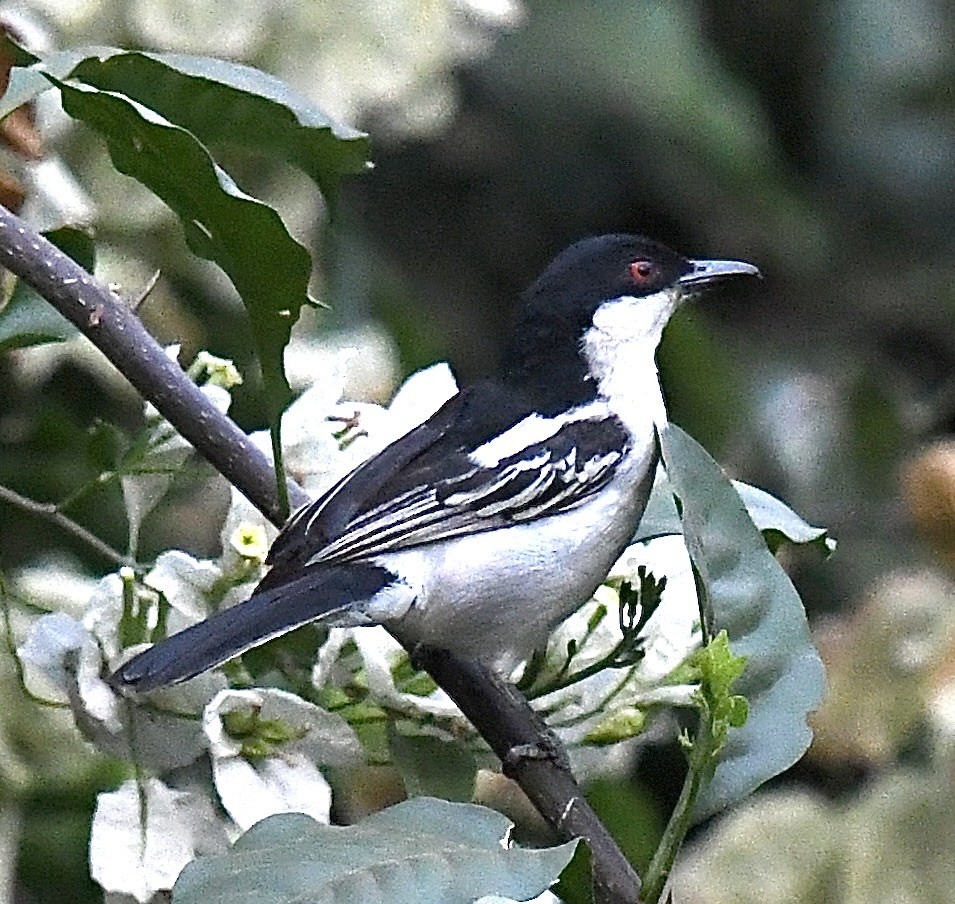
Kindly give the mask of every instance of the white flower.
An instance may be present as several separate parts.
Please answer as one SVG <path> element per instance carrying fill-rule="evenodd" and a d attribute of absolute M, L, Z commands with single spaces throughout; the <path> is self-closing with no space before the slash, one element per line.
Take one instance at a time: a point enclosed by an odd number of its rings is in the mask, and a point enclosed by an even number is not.
<path fill-rule="evenodd" d="M 81 617 L 98 580 L 83 572 L 75 561 L 64 557 L 52 557 L 42 556 L 30 564 L 19 569 L 12 575 L 11 586 L 15 594 L 23 597 L 36 607 L 61 612 L 76 618 Z"/>
<path fill-rule="evenodd" d="M 284 812 L 303 812 L 324 823 L 329 823 L 331 789 L 315 764 L 338 766 L 355 765 L 362 761 L 361 745 L 350 726 L 342 719 L 290 693 L 276 689 L 223 690 L 210 701 L 203 712 L 203 730 L 212 761 L 214 785 L 223 807 L 238 826 L 245 830 L 267 816 Z"/>
<path fill-rule="evenodd" d="M 25 643 L 17 649 L 17 654 L 24 669 L 24 676 L 27 689 L 36 696 L 56 702 L 65 702 L 69 699 L 70 673 L 77 671 L 77 663 L 83 658 L 94 661 L 99 666 L 99 651 L 94 639 L 80 622 L 62 613 L 55 613 L 39 618 L 31 627 Z"/>
<path fill-rule="evenodd" d="M 641 633 L 644 656 L 632 666 L 604 669 L 592 676 L 534 700 L 535 707 L 549 714 L 548 721 L 566 743 L 576 744 L 599 737 L 605 743 L 615 731 L 621 740 L 643 728 L 640 713 L 652 704 L 690 705 L 693 686 L 667 684 L 667 678 L 700 643 L 698 604 L 688 552 L 681 536 L 668 536 L 630 546 L 612 570 L 611 578 L 636 581 L 637 569 L 643 564 L 658 579 L 666 575 L 667 581 L 661 603 Z M 544 685 L 566 663 L 568 643 L 573 640 L 578 648 L 568 671 L 572 674 L 606 657 L 622 639 L 618 615 L 619 608 L 616 591 L 606 586 L 599 588 L 595 597 L 557 628 L 549 641 L 540 683 Z M 599 609 L 607 613 L 594 625 Z"/>
<path fill-rule="evenodd" d="M 109 754 L 157 770 L 165 770 L 187 765 L 201 755 L 205 747 L 199 722 L 195 716 L 210 697 L 226 683 L 220 673 L 213 673 L 152 695 L 149 707 L 139 707 L 121 698 L 102 678 L 105 664 L 95 637 L 83 624 L 59 612 L 38 619 L 32 627 L 25 643 L 18 649 L 27 688 L 38 696 L 57 702 L 69 702 L 77 725 L 87 739 Z"/>
<path fill-rule="evenodd" d="M 126 782 L 116 791 L 99 795 L 93 819 L 90 840 L 90 865 L 92 878 L 108 892 L 129 895 L 144 904 L 158 893 L 169 892 L 182 869 L 200 852 L 206 853 L 226 847 L 227 837 L 221 821 L 217 819 L 211 801 L 196 793 L 173 790 L 155 777 L 139 782 L 132 780 Z"/>
<path fill-rule="evenodd" d="M 186 618 L 181 627 L 200 621 L 210 614 L 208 595 L 215 585 L 222 577 L 222 571 L 214 562 L 199 560 L 180 550 L 169 550 L 158 557 L 153 568 L 143 580 L 146 585 L 160 592 L 173 609 Z"/>
<path fill-rule="evenodd" d="M 391 669 L 399 658 L 406 657 L 408 653 L 382 626 L 350 629 L 364 666 L 369 689 L 374 700 L 391 709 L 412 714 L 432 716 L 464 722 L 464 718 L 445 692 L 439 688 L 426 696 L 401 691 L 396 687 Z"/>
<path fill-rule="evenodd" d="M 412 374 L 397 391 L 387 408 L 387 418 L 382 425 L 381 433 L 372 436 L 376 451 L 399 438 L 429 418 L 459 390 L 452 371 L 446 363 L 440 362 Z"/>
<path fill-rule="evenodd" d="M 124 567 L 117 573 L 104 576 L 95 586 L 92 593 L 88 596 L 82 618 L 82 624 L 95 638 L 108 659 L 112 660 L 119 656 L 121 649 L 119 634 L 121 621 L 124 613 L 124 592 L 128 591 L 137 605 L 148 606 L 151 601 L 136 593 L 134 575 L 131 569 Z"/>
<path fill-rule="evenodd" d="M 699 606 L 690 558 L 682 536 L 674 535 L 661 537 L 629 547 L 611 571 L 608 580 L 635 580 L 638 568 L 643 565 L 658 578 L 666 577 L 667 583 L 662 602 L 644 630 L 646 654 L 641 664 L 641 673 L 647 684 L 662 680 L 700 645 Z"/>

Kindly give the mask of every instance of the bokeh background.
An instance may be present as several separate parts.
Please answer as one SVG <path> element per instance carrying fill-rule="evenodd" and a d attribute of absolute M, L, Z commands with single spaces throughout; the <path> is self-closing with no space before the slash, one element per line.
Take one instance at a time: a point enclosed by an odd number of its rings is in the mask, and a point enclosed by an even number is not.
<path fill-rule="evenodd" d="M 4 10 L 5 20 L 37 46 L 113 45 L 229 57 L 279 74 L 341 120 L 371 133 L 375 168 L 346 185 L 333 218 L 313 189 L 293 173 L 239 157 L 230 170 L 243 187 L 277 204 L 294 233 L 316 250 L 315 293 L 331 310 L 307 318 L 299 333 L 292 377 L 342 346 L 358 349 L 348 372 L 352 396 L 384 400 L 405 374 L 447 358 L 465 380 L 491 371 L 516 295 L 557 251 L 580 236 L 611 231 L 643 231 L 691 256 L 736 257 L 758 263 L 765 276 L 678 314 L 659 356 L 672 419 L 699 438 L 733 475 L 774 492 L 839 540 L 838 552 L 825 563 L 810 554 L 786 562 L 806 604 L 830 674 L 830 692 L 807 760 L 741 810 L 698 831 L 678 876 L 678 901 L 950 901 L 955 881 L 955 590 L 955 135 L 955 7 L 941 0 L 743 0 L 235 0 L 226 8 L 212 0 L 38 0 Z M 14 202 L 40 224 L 64 216 L 96 227 L 99 275 L 135 297 L 158 268 L 163 273 L 140 313 L 159 339 L 233 358 L 250 379 L 236 393 L 235 417 L 249 431 L 265 423 L 242 309 L 222 275 L 188 255 L 176 221 L 145 190 L 112 172 L 100 142 L 45 109 L 36 111 L 45 146 L 39 163 L 10 151 L 4 163 Z M 86 758 L 68 725 L 19 695 L 13 669 L 4 661 L 0 695 L 0 901 L 97 901 L 83 858 L 93 796 L 115 778 L 112 766 Z M 135 431 L 142 409 L 134 395 L 79 341 L 0 355 L 0 483 L 39 501 L 61 501 L 112 466 L 122 430 Z M 680 752 L 672 747 L 650 748 L 593 788 L 594 799 L 637 858 L 644 858 L 681 778 Z M 78 575 L 102 573 L 103 562 L 37 517 L 0 502 L 0 567 L 13 583 L 37 579 L 50 559 L 71 562 Z M 187 480 L 144 528 L 145 554 L 177 544 L 201 553 L 214 550 L 224 498 L 197 500 Z M 116 483 L 83 493 L 70 514 L 120 547 L 127 533 Z"/>

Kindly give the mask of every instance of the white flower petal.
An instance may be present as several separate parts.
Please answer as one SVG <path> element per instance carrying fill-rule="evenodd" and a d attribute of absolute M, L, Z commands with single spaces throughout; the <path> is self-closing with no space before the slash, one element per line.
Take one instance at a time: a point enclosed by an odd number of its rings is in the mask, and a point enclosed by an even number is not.
<path fill-rule="evenodd" d="M 210 614 L 206 595 L 222 576 L 221 570 L 215 563 L 205 560 L 198 560 L 184 552 L 177 550 L 171 550 L 161 554 L 156 560 L 154 567 L 145 577 L 144 583 L 162 593 L 171 606 L 193 622 L 201 620 Z"/>
<path fill-rule="evenodd" d="M 349 628 L 333 628 L 329 630 L 328 637 L 319 649 L 312 672 L 311 681 L 314 687 L 321 689 L 331 680 L 338 664 L 342 650 L 352 636 Z"/>
<path fill-rule="evenodd" d="M 40 618 L 33 624 L 23 645 L 18 648 L 17 653 L 24 669 L 26 687 L 30 692 L 45 699 L 63 702 L 67 699 L 70 681 L 66 663 L 67 655 L 80 649 L 92 637 L 80 622 L 62 613 L 54 613 Z"/>
<path fill-rule="evenodd" d="M 90 874 L 107 892 L 131 895 L 141 904 L 146 904 L 155 894 L 169 891 L 183 868 L 193 859 L 200 844 L 205 851 L 210 850 L 212 835 L 221 835 L 221 847 L 225 847 L 225 835 L 215 819 L 209 801 L 194 794 L 173 790 L 154 777 L 141 782 L 127 781 L 116 791 L 99 795 L 92 825 L 90 840 Z M 145 812 L 145 826 L 140 820 Z"/>
<path fill-rule="evenodd" d="M 11 585 L 15 592 L 38 607 L 54 611 L 60 611 L 77 618 L 81 617 L 99 579 L 82 572 L 78 564 L 67 558 L 53 558 L 41 557 L 29 565 L 19 569 L 11 576 Z"/>
<path fill-rule="evenodd" d="M 124 610 L 123 595 L 123 580 L 120 574 L 114 573 L 105 576 L 98 582 L 88 600 L 82 623 L 97 639 L 108 658 L 115 658 L 120 652 L 119 629 Z"/>
<path fill-rule="evenodd" d="M 399 691 L 395 686 L 391 670 L 395 658 L 406 654 L 404 650 L 385 629 L 378 627 L 362 627 L 353 630 L 352 637 L 364 662 L 369 689 L 376 700 L 392 708 L 411 714 L 423 714 L 465 720 L 455 705 L 442 690 L 438 689 L 427 697 Z"/>
<path fill-rule="evenodd" d="M 189 764 L 202 754 L 205 748 L 198 719 L 189 713 L 198 713 L 207 699 L 224 684 L 223 676 L 215 673 L 151 695 L 149 707 L 141 707 L 120 698 L 102 678 L 103 662 L 100 650 L 92 634 L 78 622 L 58 613 L 36 620 L 27 639 L 18 652 L 24 665 L 27 688 L 38 695 L 59 702 L 69 702 L 77 725 L 89 741 L 111 755 L 157 770 L 171 769 Z"/>
<path fill-rule="evenodd" d="M 212 761 L 214 783 L 222 805 L 237 824 L 244 829 L 267 816 L 282 812 L 304 812 L 323 822 L 328 822 L 331 802 L 330 788 L 316 766 L 317 762 L 343 766 L 356 764 L 362 760 L 361 744 L 351 727 L 339 717 L 285 691 L 264 688 L 252 690 L 223 690 L 209 703 L 203 715 L 203 725 Z M 276 754 L 250 761 L 242 756 L 243 741 L 228 735 L 223 717 L 236 711 L 250 716 L 251 732 L 254 738 L 254 721 L 283 723 L 289 730 L 290 739 L 276 746 Z"/>
<path fill-rule="evenodd" d="M 291 693 L 275 688 L 259 688 L 244 690 L 222 690 L 210 701 L 203 713 L 203 728 L 213 760 L 235 757 L 241 753 L 242 741 L 229 736 L 222 718 L 230 713 L 241 712 L 265 722 L 278 721 L 289 727 L 292 737 L 281 745 L 282 752 L 301 754 L 314 762 L 336 766 L 357 765 L 362 759 L 362 748 L 352 728 L 341 718 Z"/>
<path fill-rule="evenodd" d="M 200 387 L 201 391 L 218 410 L 222 413 L 227 413 L 231 405 L 232 399 L 231 393 L 225 387 L 212 383 L 207 383 Z"/>
<path fill-rule="evenodd" d="M 446 402 L 458 392 L 457 382 L 448 364 L 441 362 L 410 375 L 398 390 L 388 407 L 395 438 L 409 431 L 432 415 Z"/>
<path fill-rule="evenodd" d="M 326 824 L 330 821 L 331 789 L 319 770 L 301 754 L 287 754 L 280 758 L 270 757 L 252 763 L 241 757 L 213 758 L 213 780 L 222 805 L 234 822 L 244 830 L 265 818 L 278 813 L 302 812 Z"/>

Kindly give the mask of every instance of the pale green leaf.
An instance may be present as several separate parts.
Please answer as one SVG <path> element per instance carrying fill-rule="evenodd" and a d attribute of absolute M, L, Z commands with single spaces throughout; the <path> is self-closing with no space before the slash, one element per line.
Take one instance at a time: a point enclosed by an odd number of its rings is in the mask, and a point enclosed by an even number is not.
<path fill-rule="evenodd" d="M 805 751 L 811 739 L 806 716 L 819 705 L 825 684 L 822 663 L 812 644 L 801 600 L 785 572 L 771 553 L 730 480 L 702 447 L 672 423 L 661 435 L 661 448 L 671 485 L 682 506 L 684 536 L 711 613 L 711 633 L 726 629 L 734 655 L 746 657 L 746 667 L 731 689 L 748 700 L 750 708 L 747 724 L 730 732 L 711 784 L 698 799 L 694 816 L 701 819 L 745 797 L 763 782 L 792 765 Z"/>
<path fill-rule="evenodd" d="M 546 849 L 525 849 L 501 845 L 512 829 L 508 820 L 497 812 L 478 806 L 422 797 L 388 808 L 351 827 L 328 827 L 298 813 L 266 818 L 244 834 L 227 854 L 197 859 L 183 871 L 173 891 L 173 904 L 368 904 L 470 904 L 483 895 L 499 895 L 526 901 L 549 889 L 574 853 L 574 842 Z"/>
<path fill-rule="evenodd" d="M 761 532 L 771 551 L 775 552 L 784 543 L 816 546 L 827 555 L 834 551 L 836 544 L 826 529 L 811 525 L 795 512 L 785 503 L 766 491 L 740 481 L 732 481 L 733 485 L 743 502 L 750 517 Z M 675 504 L 671 482 L 662 475 L 655 483 L 634 540 L 639 541 L 662 536 L 682 533 L 681 520 Z"/>

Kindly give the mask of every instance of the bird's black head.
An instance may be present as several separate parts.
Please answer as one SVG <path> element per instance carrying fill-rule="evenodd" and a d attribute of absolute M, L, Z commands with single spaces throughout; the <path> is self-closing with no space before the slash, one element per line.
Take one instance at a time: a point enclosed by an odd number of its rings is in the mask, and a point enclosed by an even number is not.
<path fill-rule="evenodd" d="M 612 234 L 578 241 L 556 257 L 522 296 L 503 360 L 503 377 L 508 383 L 529 393 L 542 408 L 556 410 L 591 399 L 596 387 L 587 380 L 588 368 L 580 346 L 586 332 L 593 326 L 595 313 L 608 302 L 623 298 L 633 299 L 634 329 L 656 334 L 650 350 L 651 354 L 664 324 L 680 301 L 723 279 L 743 274 L 759 274 L 754 266 L 734 261 L 697 261 L 689 259 L 648 238 L 624 234 Z"/>

